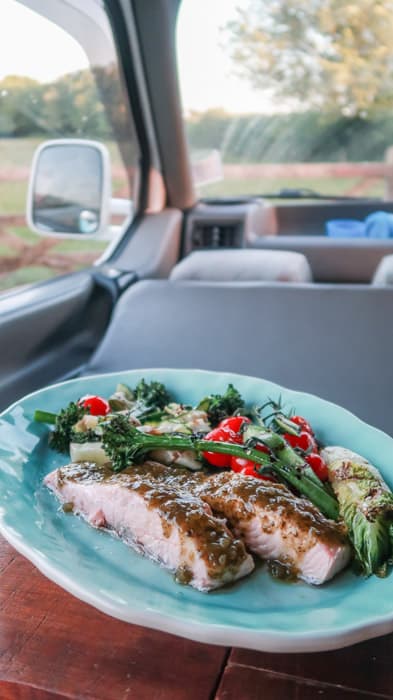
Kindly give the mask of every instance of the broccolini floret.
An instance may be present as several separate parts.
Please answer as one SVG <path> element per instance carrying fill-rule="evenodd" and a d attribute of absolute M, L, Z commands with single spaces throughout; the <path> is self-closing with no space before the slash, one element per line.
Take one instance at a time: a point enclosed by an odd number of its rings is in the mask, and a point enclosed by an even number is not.
<path fill-rule="evenodd" d="M 66 408 L 62 409 L 56 417 L 54 430 L 49 434 L 49 444 L 52 449 L 64 453 L 68 453 L 74 426 L 88 411 L 82 406 L 72 401 Z"/>
<path fill-rule="evenodd" d="M 133 392 L 137 401 L 143 403 L 149 408 L 162 409 L 166 405 L 172 401 L 171 396 L 162 382 L 154 381 L 147 383 L 142 378 L 135 388 L 134 392 Z"/>
<path fill-rule="evenodd" d="M 222 395 L 218 394 L 214 394 L 206 397 L 200 401 L 197 407 L 198 409 L 206 411 L 209 421 L 213 427 L 217 426 L 223 418 L 233 415 L 237 412 L 241 412 L 244 408 L 245 404 L 240 394 L 232 384 L 228 384 L 226 392 Z"/>

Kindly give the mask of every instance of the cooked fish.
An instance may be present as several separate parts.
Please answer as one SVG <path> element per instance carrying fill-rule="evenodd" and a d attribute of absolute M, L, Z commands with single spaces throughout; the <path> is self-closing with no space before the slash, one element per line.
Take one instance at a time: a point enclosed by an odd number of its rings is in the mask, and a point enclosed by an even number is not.
<path fill-rule="evenodd" d="M 135 548 L 174 572 L 177 579 L 202 591 L 214 589 L 249 574 L 254 568 L 253 558 L 246 552 L 243 542 L 232 534 L 223 520 L 214 516 L 209 506 L 198 497 L 186 492 L 182 494 L 170 485 L 154 480 L 147 469 L 135 467 L 116 474 L 91 462 L 69 464 L 50 473 L 45 479 L 45 483 L 56 495 L 65 508 L 81 516 L 94 527 L 107 529 Z"/>
<path fill-rule="evenodd" d="M 334 522 L 327 519 L 309 502 L 292 494 L 284 485 L 264 481 L 232 472 L 224 471 L 209 477 L 198 474 L 188 474 L 155 465 L 150 467 L 151 474 L 158 480 L 164 480 L 173 487 L 177 487 L 180 492 L 189 491 L 201 497 L 211 508 L 216 515 L 227 519 L 229 525 L 238 536 L 242 537 L 248 549 L 262 558 L 278 564 L 284 574 L 302 579 L 308 583 L 319 585 L 330 579 L 346 566 L 350 558 L 350 548 L 341 527 Z"/>

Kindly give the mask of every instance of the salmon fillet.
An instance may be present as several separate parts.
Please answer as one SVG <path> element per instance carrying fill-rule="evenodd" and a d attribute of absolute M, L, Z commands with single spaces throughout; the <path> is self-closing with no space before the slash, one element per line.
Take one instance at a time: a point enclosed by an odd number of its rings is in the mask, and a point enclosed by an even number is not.
<path fill-rule="evenodd" d="M 173 487 L 178 488 L 180 493 L 187 491 L 199 496 L 219 517 L 226 518 L 231 529 L 244 540 L 246 547 L 264 560 L 276 563 L 284 569 L 283 573 L 316 585 L 322 584 L 333 577 L 348 564 L 351 554 L 348 542 L 340 525 L 327 519 L 308 501 L 294 495 L 283 485 L 270 482 L 228 471 L 223 471 L 212 476 L 188 473 L 157 465 L 150 467 L 151 474 L 157 480 L 164 480 Z"/>
<path fill-rule="evenodd" d="M 108 530 L 142 553 L 174 572 L 177 580 L 182 583 L 187 583 L 201 591 L 211 590 L 249 574 L 254 568 L 253 558 L 246 552 L 243 542 L 232 534 L 223 520 L 213 515 L 209 505 L 198 497 L 187 492 L 183 493 L 163 482 L 157 483 L 147 469 L 134 467 L 117 474 L 96 464 L 83 462 L 68 465 L 51 472 L 43 481 L 56 495 L 65 509 L 81 516 L 94 527 Z"/>

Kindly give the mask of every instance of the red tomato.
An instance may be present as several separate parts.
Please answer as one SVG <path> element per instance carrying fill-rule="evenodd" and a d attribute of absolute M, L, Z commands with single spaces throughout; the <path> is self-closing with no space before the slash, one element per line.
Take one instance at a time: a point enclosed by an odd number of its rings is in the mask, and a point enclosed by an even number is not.
<path fill-rule="evenodd" d="M 93 395 L 88 395 L 81 398 L 78 403 L 82 405 L 85 408 L 89 409 L 90 414 L 94 416 L 103 416 L 107 415 L 110 411 L 110 405 L 106 400 L 101 397 Z"/>
<path fill-rule="evenodd" d="M 305 452 L 315 452 L 317 449 L 317 445 L 315 440 L 313 436 L 308 432 L 302 430 L 299 435 L 294 435 L 287 433 L 283 434 L 284 439 L 294 448 L 299 448 Z"/>
<path fill-rule="evenodd" d="M 203 439 L 218 442 L 228 442 L 242 444 L 242 437 L 228 428 L 217 427 L 208 433 Z M 231 455 L 218 453 L 208 451 L 203 453 L 203 457 L 212 465 L 218 467 L 230 467 Z"/>
<path fill-rule="evenodd" d="M 251 422 L 249 418 L 244 416 L 232 416 L 221 421 L 218 427 L 221 428 L 229 428 L 235 432 L 239 432 L 244 423 L 250 424 Z"/>
<path fill-rule="evenodd" d="M 231 469 L 235 472 L 243 472 L 243 470 L 249 468 L 255 470 L 255 462 L 246 458 L 232 456 L 231 458 L 230 465 Z"/>
<path fill-rule="evenodd" d="M 296 415 L 291 417 L 290 416 L 290 420 L 297 425 L 304 431 L 309 433 L 314 436 L 314 432 L 310 424 L 306 419 L 301 416 Z"/>
<path fill-rule="evenodd" d="M 254 472 L 252 475 L 260 477 L 261 475 L 256 472 L 257 464 L 253 461 L 246 458 L 233 456 L 232 455 L 230 465 L 232 470 L 236 472 L 251 474 L 252 470 Z M 254 449 L 255 449 L 268 454 L 269 450 L 266 446 L 262 445 L 256 445 Z M 268 479 L 270 477 L 262 477 Z"/>
<path fill-rule="evenodd" d="M 239 458 L 238 463 L 235 469 L 232 465 L 232 469 L 237 472 L 247 476 L 251 476 L 255 478 L 258 478 L 262 480 L 271 481 L 275 479 L 269 476 L 260 474 L 256 471 L 255 464 L 249 460 Z M 241 468 L 236 468 L 240 466 L 240 462 L 245 462 L 246 464 Z M 232 460 L 234 459 L 232 456 Z"/>
<path fill-rule="evenodd" d="M 321 481 L 327 481 L 329 477 L 327 465 L 319 454 L 314 452 L 307 455 L 305 459 L 310 466 Z"/>

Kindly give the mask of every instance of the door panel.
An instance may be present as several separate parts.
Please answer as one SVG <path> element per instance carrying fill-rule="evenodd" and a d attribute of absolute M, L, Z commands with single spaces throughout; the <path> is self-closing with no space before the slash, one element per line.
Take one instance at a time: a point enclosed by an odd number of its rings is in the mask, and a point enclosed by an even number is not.
<path fill-rule="evenodd" d="M 141 217 L 129 237 L 125 237 L 111 257 L 99 266 L 0 297 L 0 409 L 27 393 L 52 382 L 61 381 L 67 374 L 77 374 L 95 351 L 105 333 L 115 303 L 124 290 L 139 279 L 166 277 L 177 260 L 179 255 L 182 215 L 179 210 L 169 209 L 158 214 Z"/>
<path fill-rule="evenodd" d="M 0 409 L 4 407 L 21 396 L 48 383 L 60 380 L 69 372 L 73 372 L 87 360 L 96 347 L 108 323 L 114 300 L 109 289 L 98 284 L 90 271 L 67 276 L 51 282 L 26 289 L 15 294 L 4 296 L 0 301 Z"/>
<path fill-rule="evenodd" d="M 181 230 L 183 217 L 179 209 L 169 208 L 157 214 L 147 214 L 141 219 L 130 240 L 126 244 L 121 245 L 112 259 L 112 263 L 121 270 L 131 270 L 135 271 L 139 279 L 154 278 L 166 278 L 177 261 L 180 253 Z"/>

